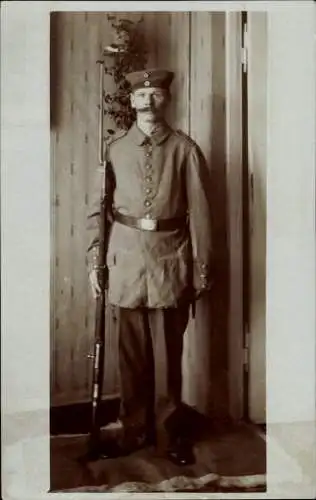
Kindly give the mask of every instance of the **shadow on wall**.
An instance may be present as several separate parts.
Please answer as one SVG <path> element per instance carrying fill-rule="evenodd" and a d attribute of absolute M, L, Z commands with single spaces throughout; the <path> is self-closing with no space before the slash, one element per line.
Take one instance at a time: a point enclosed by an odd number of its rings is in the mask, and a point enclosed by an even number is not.
<path fill-rule="evenodd" d="M 225 157 L 226 139 L 225 82 L 225 48 L 222 42 L 225 31 L 225 16 L 221 13 L 213 13 L 212 18 L 212 45 L 213 49 L 212 60 L 212 100 L 211 107 L 212 121 L 211 147 L 209 161 L 210 167 L 211 219 L 213 236 L 214 254 L 214 284 L 207 304 L 200 304 L 211 326 L 209 348 L 209 357 L 210 397 L 208 413 L 215 418 L 224 418 L 228 416 L 229 409 L 228 394 L 228 343 L 229 279 L 228 228 L 227 210 L 226 165 Z"/>
<path fill-rule="evenodd" d="M 229 407 L 228 390 L 229 384 L 228 361 L 228 323 L 229 301 L 229 271 L 227 199 L 226 162 L 226 121 L 225 90 L 225 46 L 223 42 L 225 38 L 225 14 L 221 13 L 212 13 L 210 30 L 211 36 L 209 42 L 211 47 L 209 56 L 211 63 L 209 89 L 206 82 L 203 90 L 204 94 L 204 110 L 207 109 L 205 128 L 210 131 L 207 138 L 200 124 L 201 138 L 197 137 L 197 142 L 208 151 L 206 158 L 210 168 L 209 177 L 205 182 L 209 187 L 211 206 L 210 218 L 212 227 L 213 249 L 213 286 L 211 291 L 196 303 L 196 316 L 193 329 L 189 328 L 187 382 L 188 386 L 186 400 L 201 413 L 219 420 L 229 418 Z M 207 21 L 203 20 L 206 29 Z"/>
<path fill-rule="evenodd" d="M 227 204 L 225 154 L 225 114 L 221 111 L 225 102 L 223 96 L 214 94 L 212 100 L 213 115 L 216 130 L 212 137 L 211 168 L 210 184 L 211 188 L 211 221 L 213 229 L 214 261 L 214 282 L 211 299 L 210 308 L 211 319 L 210 358 L 210 368 L 211 390 L 210 413 L 216 416 L 225 416 L 228 412 L 228 342 L 229 282 L 229 266 L 227 234 Z"/>

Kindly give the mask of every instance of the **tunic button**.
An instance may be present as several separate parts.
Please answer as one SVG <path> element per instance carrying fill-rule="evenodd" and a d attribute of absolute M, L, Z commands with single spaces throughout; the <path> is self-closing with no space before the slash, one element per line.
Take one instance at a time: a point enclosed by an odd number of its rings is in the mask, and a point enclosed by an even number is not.
<path fill-rule="evenodd" d="M 152 177 L 150 176 L 146 176 L 145 178 L 146 182 L 151 182 L 152 181 Z"/>
<path fill-rule="evenodd" d="M 152 190 L 151 188 L 146 188 L 146 193 L 149 194 L 153 191 Z"/>
<path fill-rule="evenodd" d="M 144 205 L 147 207 L 151 206 L 151 202 L 149 200 L 145 200 Z"/>
<path fill-rule="evenodd" d="M 150 151 L 149 153 L 148 151 L 146 154 L 146 157 L 150 157 L 151 155 Z"/>
<path fill-rule="evenodd" d="M 150 164 L 146 164 L 145 168 L 148 170 L 150 170 L 152 167 L 152 165 Z"/>

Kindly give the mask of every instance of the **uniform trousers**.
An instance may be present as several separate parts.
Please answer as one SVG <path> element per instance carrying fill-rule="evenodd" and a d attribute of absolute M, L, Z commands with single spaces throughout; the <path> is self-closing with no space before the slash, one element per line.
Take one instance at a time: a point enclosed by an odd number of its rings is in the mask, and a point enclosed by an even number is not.
<path fill-rule="evenodd" d="M 163 436 L 168 439 L 177 438 L 180 432 L 185 433 L 186 429 L 182 428 L 181 416 L 183 412 L 182 397 L 182 360 L 184 333 L 188 324 L 190 307 L 186 304 L 175 308 L 155 309 L 142 308 L 134 309 L 116 308 L 116 317 L 118 332 L 118 350 L 121 398 L 120 417 L 125 433 L 133 437 L 152 433 L 156 436 Z"/>

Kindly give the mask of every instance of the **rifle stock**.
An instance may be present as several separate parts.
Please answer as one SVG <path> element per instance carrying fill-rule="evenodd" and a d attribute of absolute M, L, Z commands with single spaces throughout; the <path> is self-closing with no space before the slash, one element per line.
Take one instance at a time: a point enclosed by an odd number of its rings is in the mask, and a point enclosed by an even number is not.
<path fill-rule="evenodd" d="M 96 299 L 95 322 L 95 334 L 93 358 L 92 394 L 91 396 L 92 404 L 90 439 L 89 448 L 93 454 L 98 448 L 100 440 L 100 406 L 102 394 L 104 371 L 105 345 L 105 322 L 106 300 L 106 235 L 108 230 L 107 226 L 106 207 L 106 190 L 101 198 L 100 207 L 100 237 L 98 267 L 97 274 L 101 290 Z M 104 174 L 106 178 L 106 165 L 105 163 Z"/>

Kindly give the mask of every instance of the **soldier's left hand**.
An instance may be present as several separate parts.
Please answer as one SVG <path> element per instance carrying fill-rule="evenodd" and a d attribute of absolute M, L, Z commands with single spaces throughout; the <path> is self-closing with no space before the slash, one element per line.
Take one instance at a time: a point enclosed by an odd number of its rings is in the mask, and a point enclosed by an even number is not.
<path fill-rule="evenodd" d="M 99 282 L 97 270 L 94 269 L 90 271 L 89 276 L 89 280 L 94 300 L 95 299 L 101 294 L 102 290 Z"/>

